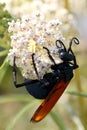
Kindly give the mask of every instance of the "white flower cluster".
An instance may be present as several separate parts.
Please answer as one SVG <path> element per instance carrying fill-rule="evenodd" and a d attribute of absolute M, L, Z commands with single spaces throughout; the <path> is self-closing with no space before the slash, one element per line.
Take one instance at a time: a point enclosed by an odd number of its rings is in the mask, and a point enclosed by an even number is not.
<path fill-rule="evenodd" d="M 51 64 L 52 64 L 51 60 L 49 59 L 47 51 L 44 49 L 42 48 L 44 47 L 48 48 L 52 54 L 55 52 L 56 44 L 55 46 L 55 41 L 58 39 L 63 39 L 63 37 L 61 33 L 60 28 L 61 23 L 58 18 L 50 21 L 46 21 L 45 18 L 45 16 L 38 11 L 36 11 L 30 16 L 24 16 L 16 21 L 13 20 L 12 22 L 8 23 L 9 25 L 8 31 L 11 33 L 11 48 L 9 51 L 8 57 L 9 59 L 10 64 L 13 65 L 13 61 L 14 55 L 16 58 L 16 65 L 22 69 L 22 75 L 26 78 L 37 78 L 34 68 L 33 62 L 32 59 L 32 54 L 36 54 L 34 56 L 34 60 L 40 77 L 42 77 L 45 72 L 49 69 Z M 55 57 L 56 53 L 54 56 Z"/>

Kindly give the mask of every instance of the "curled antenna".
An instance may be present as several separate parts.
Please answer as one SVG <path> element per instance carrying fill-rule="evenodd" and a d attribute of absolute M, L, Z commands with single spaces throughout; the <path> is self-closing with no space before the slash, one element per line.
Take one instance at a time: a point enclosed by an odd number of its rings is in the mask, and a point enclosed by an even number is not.
<path fill-rule="evenodd" d="M 79 40 L 75 37 L 73 37 L 70 42 L 68 50 L 68 54 L 70 52 L 74 57 L 74 69 L 78 67 L 76 60 L 76 58 L 71 48 L 73 42 L 74 43 L 77 45 L 79 44 Z"/>
<path fill-rule="evenodd" d="M 72 43 L 74 43 L 78 45 L 79 44 L 79 40 L 75 37 L 73 37 L 70 42 L 68 50 L 68 52 L 71 51 L 72 53 L 71 45 L 72 47 Z"/>
<path fill-rule="evenodd" d="M 56 40 L 56 46 L 60 49 L 62 49 L 62 45 L 63 47 L 63 48 L 66 52 L 66 48 L 64 44 L 61 40 Z"/>

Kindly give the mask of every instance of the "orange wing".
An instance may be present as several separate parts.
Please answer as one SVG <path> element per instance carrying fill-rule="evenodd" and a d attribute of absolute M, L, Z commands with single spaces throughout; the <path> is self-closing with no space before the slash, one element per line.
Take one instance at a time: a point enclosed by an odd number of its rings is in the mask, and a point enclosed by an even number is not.
<path fill-rule="evenodd" d="M 63 80 L 59 82 L 55 85 L 46 98 L 38 108 L 31 119 L 32 122 L 38 122 L 44 118 L 51 110 L 58 100 L 63 93 L 70 81 L 64 82 Z"/>

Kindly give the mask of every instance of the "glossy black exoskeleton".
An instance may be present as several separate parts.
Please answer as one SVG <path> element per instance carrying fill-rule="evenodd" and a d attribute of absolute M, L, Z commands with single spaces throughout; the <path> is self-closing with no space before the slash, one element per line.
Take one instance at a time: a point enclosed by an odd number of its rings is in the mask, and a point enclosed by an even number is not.
<path fill-rule="evenodd" d="M 77 65 L 75 56 L 71 48 L 73 41 L 75 44 L 79 44 L 79 40 L 75 37 L 71 39 L 69 46 L 69 47 L 67 50 L 66 48 L 62 41 L 61 40 L 57 40 L 56 43 L 56 45 L 58 49 L 58 53 L 59 57 L 62 61 L 62 63 L 56 64 L 56 62 L 55 62 L 53 57 L 52 57 L 50 52 L 48 48 L 44 47 L 42 48 L 46 50 L 50 59 L 53 63 L 53 65 L 51 65 L 52 72 L 45 74 L 42 79 L 40 79 L 39 74 L 38 74 L 34 58 L 35 54 L 32 54 L 32 61 L 34 68 L 35 72 L 37 75 L 37 79 L 34 80 L 30 79 L 25 79 L 25 81 L 23 83 L 19 84 L 17 84 L 16 77 L 17 72 L 17 68 L 15 63 L 16 57 L 14 57 L 14 61 L 13 72 L 14 83 L 17 89 L 18 88 L 24 86 L 25 86 L 27 90 L 30 94 L 36 98 L 41 99 L 45 99 L 48 95 L 49 93 L 55 85 L 55 84 L 60 82 L 62 79 L 65 83 L 66 82 L 72 79 L 73 75 L 73 70 L 79 67 L 77 66 L 79 65 Z"/>

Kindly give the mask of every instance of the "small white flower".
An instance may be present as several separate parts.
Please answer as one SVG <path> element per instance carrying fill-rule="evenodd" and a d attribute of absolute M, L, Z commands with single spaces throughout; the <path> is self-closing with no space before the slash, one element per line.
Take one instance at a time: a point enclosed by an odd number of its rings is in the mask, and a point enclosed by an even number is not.
<path fill-rule="evenodd" d="M 61 33 L 60 28 L 61 22 L 57 19 L 56 19 L 49 21 L 46 20 L 44 15 L 40 11 L 36 11 L 31 15 L 24 16 L 16 21 L 12 21 L 11 23 L 8 23 L 9 25 L 8 31 L 11 32 L 11 45 L 12 49 L 10 49 L 8 56 L 9 60 L 11 65 L 13 65 L 13 61 L 14 55 L 16 58 L 16 63 L 17 67 L 21 67 L 22 71 L 22 75 L 26 78 L 37 78 L 37 77 L 36 73 L 34 69 L 34 65 L 35 63 L 39 76 L 40 77 L 42 78 L 45 73 L 50 70 L 50 66 L 53 64 L 49 57 L 47 51 L 42 47 L 44 46 L 49 49 L 50 53 L 54 56 L 55 59 L 57 51 L 54 54 L 55 50 L 55 43 L 56 39 L 63 39 L 63 37 Z M 35 54 L 33 60 L 32 57 L 33 53 Z"/>
<path fill-rule="evenodd" d="M 36 19 L 37 20 L 43 20 L 44 19 L 44 15 L 41 11 L 37 10 L 34 12 L 33 11 L 32 17 Z"/>
<path fill-rule="evenodd" d="M 14 31 L 15 25 L 15 21 L 13 19 L 12 22 L 8 22 L 9 28 L 8 27 L 8 32 L 10 32 Z"/>
<path fill-rule="evenodd" d="M 46 42 L 45 38 L 41 37 L 40 36 L 37 40 L 37 43 L 41 45 L 42 44 L 46 43 Z"/>
<path fill-rule="evenodd" d="M 26 38 L 30 38 L 34 36 L 34 30 L 30 29 L 25 32 Z"/>

